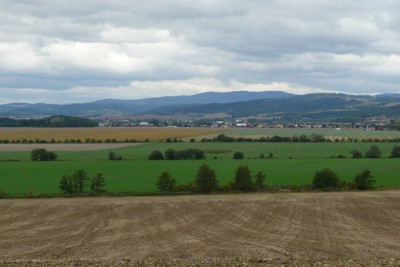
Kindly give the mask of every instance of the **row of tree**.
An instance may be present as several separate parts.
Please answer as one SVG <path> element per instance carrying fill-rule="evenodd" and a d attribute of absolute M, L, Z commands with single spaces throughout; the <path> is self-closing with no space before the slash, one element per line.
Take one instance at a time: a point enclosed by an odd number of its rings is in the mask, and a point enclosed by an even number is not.
<path fill-rule="evenodd" d="M 202 164 L 199 168 L 192 183 L 184 185 L 176 186 L 176 180 L 166 171 L 161 173 L 157 181 L 157 187 L 162 192 L 185 191 L 191 191 L 203 193 L 208 193 L 218 191 L 253 192 L 259 190 L 263 190 L 265 187 L 265 183 L 266 175 L 261 172 L 257 172 L 253 177 L 248 166 L 239 166 L 235 172 L 234 180 L 227 185 L 220 187 L 217 178 L 215 170 L 206 164 Z"/>
<path fill-rule="evenodd" d="M 313 179 L 312 183 L 315 188 L 320 189 L 326 189 L 331 188 L 331 189 L 348 187 L 346 188 L 353 188 L 357 189 L 362 190 L 372 189 L 374 184 L 376 181 L 374 180 L 370 170 L 364 170 L 360 173 L 356 175 L 352 181 L 348 182 L 341 181 L 336 173 L 330 169 L 326 168 L 316 172 Z"/>
<path fill-rule="evenodd" d="M 38 119 L 13 119 L 4 117 L 0 117 L 0 127 L 94 127 L 98 124 L 90 119 L 77 117 L 71 116 L 55 115 L 49 117 Z"/>

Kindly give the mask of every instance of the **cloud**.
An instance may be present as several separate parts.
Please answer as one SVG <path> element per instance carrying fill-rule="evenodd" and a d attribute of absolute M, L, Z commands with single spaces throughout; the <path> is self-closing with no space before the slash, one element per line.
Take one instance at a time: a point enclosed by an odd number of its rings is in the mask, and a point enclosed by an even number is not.
<path fill-rule="evenodd" d="M 154 1 L 96 0 L 92 2 L 73 0 L 67 2 L 58 0 L 16 1 L 7 0 L 2 2 L 0 14 L 0 101 L 40 100 L 47 102 L 70 102 L 106 98 L 134 98 L 167 95 L 190 94 L 206 91 L 245 90 L 282 90 L 298 93 L 339 91 L 353 93 L 398 92 L 400 46 L 400 19 L 396 11 L 400 9 L 400 2 L 391 0 L 354 2 L 350 1 L 287 0 L 275 1 L 254 0 L 248 1 L 229 0 L 203 1 L 188 0 L 183 2 L 176 0 Z"/>

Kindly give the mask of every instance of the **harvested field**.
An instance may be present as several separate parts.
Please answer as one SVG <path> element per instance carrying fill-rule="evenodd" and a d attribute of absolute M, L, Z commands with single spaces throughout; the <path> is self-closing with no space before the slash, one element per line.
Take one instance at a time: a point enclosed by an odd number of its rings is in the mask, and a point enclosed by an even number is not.
<path fill-rule="evenodd" d="M 88 138 L 103 141 L 114 138 L 119 141 L 122 141 L 126 139 L 135 139 L 139 141 L 143 141 L 147 139 L 154 141 L 169 138 L 183 138 L 195 136 L 204 135 L 221 131 L 221 129 L 203 128 L 144 128 L 122 127 L 105 127 L 103 128 L 0 128 L 0 140 L 21 140 L 25 139 L 30 140 L 36 140 L 36 139 L 49 141 L 53 139 L 56 141 L 63 141 L 66 139 L 72 139 L 84 141 Z"/>
<path fill-rule="evenodd" d="M 85 198 L 61 199 L 0 200 L 0 266 L 199 266 L 321 266 L 326 263 L 336 266 L 399 266 L 400 236 L 400 191 L 377 192 L 315 193 L 289 194 L 260 194 L 158 197 Z"/>
<path fill-rule="evenodd" d="M 37 148 L 43 148 L 47 150 L 56 151 L 91 151 L 107 149 L 113 149 L 141 145 L 141 143 L 110 143 L 88 144 L 82 143 L 84 144 L 0 144 L 0 152 L 17 151 L 30 151 Z"/>

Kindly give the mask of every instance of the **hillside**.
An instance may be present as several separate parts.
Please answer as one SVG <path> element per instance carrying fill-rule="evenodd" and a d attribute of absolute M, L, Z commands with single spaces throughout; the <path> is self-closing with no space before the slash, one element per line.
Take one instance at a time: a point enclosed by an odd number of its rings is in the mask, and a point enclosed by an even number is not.
<path fill-rule="evenodd" d="M 286 98 L 274 99 L 264 99 L 231 103 L 217 104 L 173 106 L 151 110 L 156 114 L 206 114 L 223 113 L 228 114 L 235 118 L 252 116 L 269 117 L 278 117 L 285 120 L 294 120 L 298 119 L 305 120 L 326 120 L 349 121 L 376 116 L 384 116 L 393 117 L 398 116 L 400 109 L 400 97 L 388 95 L 372 96 L 358 96 L 342 94 L 307 94 L 309 95 L 294 96 Z"/>
<path fill-rule="evenodd" d="M 132 100 L 128 100 L 108 99 L 85 103 L 77 103 L 61 105 L 40 103 L 36 104 L 16 103 L 0 105 L 0 116 L 20 117 L 35 116 L 45 116 L 57 114 L 76 116 L 114 115 L 130 115 L 147 112 L 153 109 L 176 105 L 191 104 L 222 103 L 231 103 L 239 101 L 246 101 L 260 99 L 275 99 L 288 97 L 294 95 L 284 92 L 278 91 L 256 92 L 239 91 L 237 92 L 226 92 L 222 93 L 212 92 L 203 93 L 190 96 L 174 96 L 160 97 Z"/>

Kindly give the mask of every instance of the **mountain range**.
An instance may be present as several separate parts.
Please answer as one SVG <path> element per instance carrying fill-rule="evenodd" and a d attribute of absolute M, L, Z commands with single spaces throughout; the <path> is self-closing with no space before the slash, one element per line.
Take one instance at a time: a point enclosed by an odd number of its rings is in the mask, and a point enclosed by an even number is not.
<path fill-rule="evenodd" d="M 295 95 L 280 91 L 255 92 L 238 91 L 225 93 L 209 92 L 188 96 L 171 96 L 132 100 L 105 99 L 93 102 L 60 105 L 40 103 L 36 104 L 16 103 L 0 105 L 0 116 L 7 117 L 24 117 L 57 115 L 80 116 L 94 118 L 103 115 L 117 115 L 121 116 L 143 114 L 166 115 L 195 115 L 201 117 L 207 114 L 221 114 L 226 117 L 243 118 L 276 119 L 286 121 L 332 121 L 351 122 L 373 117 L 394 118 L 400 118 L 400 94 L 384 94 L 373 96 L 367 95 L 330 94 L 324 93 L 301 95 Z"/>

